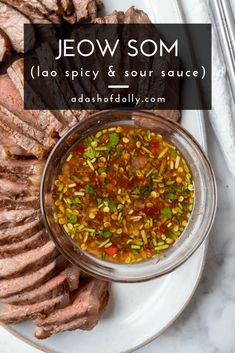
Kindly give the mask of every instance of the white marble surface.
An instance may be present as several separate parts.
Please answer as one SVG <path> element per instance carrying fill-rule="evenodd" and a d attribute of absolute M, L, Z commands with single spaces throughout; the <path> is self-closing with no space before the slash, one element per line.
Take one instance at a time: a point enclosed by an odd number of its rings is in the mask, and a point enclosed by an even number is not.
<path fill-rule="evenodd" d="M 210 235 L 210 241 L 207 259 L 201 281 L 191 301 L 186 309 L 172 326 L 150 344 L 138 350 L 139 353 L 235 353 L 235 268 L 234 264 L 235 246 L 235 180 L 229 173 L 211 127 L 207 123 L 207 128 L 209 155 L 211 161 L 215 172 L 218 185 L 218 208 L 215 222 Z M 0 353 L 39 353 L 40 351 L 22 342 L 0 327 Z M 235 9 L 235 0 L 232 1 Z"/>

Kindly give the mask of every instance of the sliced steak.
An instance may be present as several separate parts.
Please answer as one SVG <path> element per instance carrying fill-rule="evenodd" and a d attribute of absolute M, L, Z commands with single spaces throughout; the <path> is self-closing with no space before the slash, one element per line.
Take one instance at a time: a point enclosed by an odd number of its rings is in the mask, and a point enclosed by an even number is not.
<path fill-rule="evenodd" d="M 36 174 L 36 175 L 40 175 L 42 174 L 45 163 L 44 161 L 39 161 L 35 159 L 36 160 L 26 161 L 22 160 L 2 161 L 1 159 L 0 166 L 0 174 L 8 175 L 9 174 L 15 174 L 28 176 Z"/>
<path fill-rule="evenodd" d="M 133 6 L 129 8 L 125 13 L 124 23 L 131 24 L 131 23 L 135 24 L 145 24 L 150 22 L 150 20 L 147 14 L 142 10 L 139 10 Z"/>
<path fill-rule="evenodd" d="M 15 276 L 25 271 L 33 269 L 34 271 L 41 267 L 46 265 L 50 261 L 57 256 L 58 256 L 58 252 L 55 245 L 53 241 L 48 241 L 46 244 L 38 248 L 34 249 L 22 254 L 17 255 L 11 258 L 0 259 L 0 278 L 3 278 L 11 276 L 17 277 Z"/>
<path fill-rule="evenodd" d="M 69 289 L 66 276 L 64 273 L 61 273 L 39 287 L 28 292 L 20 293 L 11 297 L 2 299 L 1 301 L 5 303 L 19 305 L 24 305 L 31 304 L 40 303 L 44 301 L 49 300 L 58 296 L 62 294 L 66 291 L 68 293 Z"/>
<path fill-rule="evenodd" d="M 41 96 L 36 93 L 33 88 L 30 82 L 24 82 L 24 59 L 19 59 L 12 64 L 7 70 L 8 74 L 16 88 L 19 92 L 23 101 L 24 97 L 24 84 L 30 86 L 29 89 L 32 95 L 27 99 L 30 99 L 32 103 L 36 101 L 43 105 L 41 98 Z M 48 110 L 30 110 L 30 112 L 34 117 L 39 122 L 41 126 L 46 126 L 49 131 L 53 130 L 57 132 L 61 135 L 64 132 L 65 128 L 63 120 L 58 114 L 54 114 Z"/>
<path fill-rule="evenodd" d="M 11 43 L 8 37 L 5 32 L 0 29 L 0 63 L 5 61 L 9 58 L 11 51 Z"/>
<path fill-rule="evenodd" d="M 62 269 L 63 269 L 66 264 L 66 260 L 61 256 L 59 256 L 51 262 L 45 266 L 37 270 L 32 272 L 28 272 L 19 276 L 15 278 L 0 280 L 0 299 L 5 298 L 16 294 L 17 293 L 22 293 L 26 291 L 37 288 L 43 284 L 58 273 Z"/>
<path fill-rule="evenodd" d="M 29 111 L 24 109 L 24 105 L 23 100 L 20 95 L 20 94 L 11 80 L 7 74 L 0 76 L 0 104 L 11 112 L 21 120 L 27 124 L 27 125 L 24 124 L 27 133 L 28 130 L 34 133 L 33 134 L 32 137 L 41 143 L 47 148 L 50 149 L 56 144 L 56 140 L 50 136 L 53 132 L 52 128 L 45 125 L 45 119 L 41 120 L 39 119 L 35 119 L 35 116 Z M 22 128 L 22 131 L 25 132 L 25 129 Z"/>
<path fill-rule="evenodd" d="M 107 282 L 92 278 L 90 278 L 83 283 L 76 292 L 71 295 L 71 303 L 63 309 L 56 310 L 50 314 L 45 318 L 41 319 L 40 317 L 36 320 L 36 324 L 38 327 L 35 332 L 35 336 L 40 339 L 48 337 L 53 334 L 65 331 L 66 330 L 73 330 L 78 328 L 85 329 L 92 329 L 97 324 L 101 317 L 108 302 L 109 294 L 109 284 Z"/>
<path fill-rule="evenodd" d="M 61 7 L 60 0 L 37 0 L 37 2 L 39 2 L 44 9 L 45 12 L 46 10 L 47 16 L 48 18 L 51 22 L 56 24 L 61 23 L 61 19 L 60 14 L 61 16 L 61 11 L 53 10 L 52 8 L 53 4 L 59 3 L 57 4 L 59 4 L 58 6 L 56 5 L 57 10 L 59 6 L 60 9 Z"/>
<path fill-rule="evenodd" d="M 32 20 L 37 19 L 35 18 L 42 19 L 46 18 L 43 16 L 44 9 L 41 5 L 37 0 L 31 0 L 30 2 L 23 0 L 1 0 L 1 2 L 6 4 L 14 8 L 25 15 Z"/>
<path fill-rule="evenodd" d="M 51 336 L 51 335 L 61 333 L 67 331 L 71 331 L 79 329 L 88 331 L 93 329 L 97 324 L 101 317 L 99 317 L 97 322 L 97 316 L 83 316 L 69 322 L 63 323 L 57 325 L 53 325 L 46 327 L 36 327 L 34 334 L 36 338 L 41 339 L 45 339 Z"/>
<path fill-rule="evenodd" d="M 2 302 L 10 304 L 14 304 L 21 305 L 38 303 L 56 297 L 60 295 L 65 291 L 72 290 L 69 287 L 69 280 L 68 275 L 69 271 L 74 270 L 72 265 L 45 283 L 41 286 L 37 288 L 5 298 L 1 299 Z M 78 288 L 79 274 L 77 271 L 76 288 Z"/>
<path fill-rule="evenodd" d="M 32 156 L 32 154 L 28 152 L 15 143 L 14 142 L 10 137 L 7 137 L 5 136 L 0 127 L 0 138 L 1 142 L 0 147 L 0 157 L 2 160 L 9 159 L 7 160 L 12 159 L 20 157 L 27 158 L 31 156 Z"/>
<path fill-rule="evenodd" d="M 19 242 L 10 244 L 8 245 L 0 245 L 0 258 L 5 258 L 13 256 L 19 254 L 24 253 L 27 251 L 34 249 L 43 245 L 47 242 L 48 242 L 48 237 L 46 236 L 45 238 L 45 234 L 44 230 L 42 230 L 34 235 L 34 236 L 25 239 Z"/>
<path fill-rule="evenodd" d="M 10 197 L 4 196 L 0 194 L 0 210 L 4 209 L 17 210 L 34 209 L 39 209 L 40 207 L 40 201 L 39 196 L 29 196 L 21 197 L 17 199 L 11 199 Z"/>
<path fill-rule="evenodd" d="M 34 193 L 38 191 L 38 185 L 32 185 L 31 181 L 27 180 L 20 181 L 14 176 L 11 177 L 9 176 L 5 177 L 0 177 L 0 195 L 10 196 L 15 198 L 21 196 L 27 195 L 31 195 L 36 194 Z M 38 175 L 37 178 L 39 178 Z"/>
<path fill-rule="evenodd" d="M 18 174 L 8 173 L 9 174 L 4 173 L 0 173 L 0 179 L 6 179 L 14 183 L 18 183 L 16 182 L 22 183 L 26 183 L 27 187 L 28 185 L 28 191 L 27 189 L 25 193 L 30 193 L 34 195 L 38 193 L 41 180 L 41 173 L 36 173 L 31 175 L 27 175 L 23 173 L 22 174 Z M 28 160 L 28 163 L 30 163 L 30 160 Z"/>
<path fill-rule="evenodd" d="M 5 4 L 4 5 L 1 1 L 0 6 L 0 28 L 6 33 L 9 38 L 14 49 L 18 52 L 24 52 L 24 24 L 31 24 L 30 20 L 23 14 L 12 7 Z M 27 42 L 27 46 L 29 50 L 33 48 L 35 43 L 35 33 L 32 31 L 29 37 L 26 38 Z"/>
<path fill-rule="evenodd" d="M 58 0 L 39 0 L 40 3 L 50 12 L 54 12 L 61 15 L 63 11 L 63 9 L 60 1 Z"/>
<path fill-rule="evenodd" d="M 81 273 L 80 269 L 76 266 L 69 266 L 65 271 L 70 291 L 73 291 L 77 289 L 79 285 L 80 273 Z"/>
<path fill-rule="evenodd" d="M 42 302 L 29 305 L 5 305 L 0 311 L 0 322 L 7 324 L 23 322 L 34 318 L 41 315 L 47 314 L 59 308 L 64 308 L 69 302 L 69 292 L 64 292 L 64 293 L 56 297 Z"/>
<path fill-rule="evenodd" d="M 82 20 L 90 19 L 94 20 L 97 16 L 97 13 L 100 5 L 100 3 L 98 7 L 98 3 L 94 0 L 73 0 L 73 2 L 75 10 L 76 18 L 76 22 L 78 22 Z"/>
<path fill-rule="evenodd" d="M 68 16 L 73 14 L 74 10 L 74 2 L 76 2 L 76 0 L 62 0 L 60 1 L 64 14 L 63 12 L 63 16 Z"/>
<path fill-rule="evenodd" d="M 14 143 L 18 145 L 28 152 L 28 153 L 32 154 L 39 159 L 44 159 L 47 154 L 47 152 L 43 146 L 32 138 L 28 137 L 20 132 L 16 131 L 14 127 L 12 127 L 2 121 L 7 118 L 0 114 L 0 118 L 1 117 L 4 119 L 0 119 L 0 134 L 5 136 L 3 137 L 7 138 L 9 137 L 9 139 L 14 141 Z"/>
<path fill-rule="evenodd" d="M 71 15 L 74 11 L 74 9 L 73 0 L 39 0 L 41 4 L 43 4 L 48 11 L 53 13 L 53 12 L 61 16 L 67 15 Z"/>
<path fill-rule="evenodd" d="M 12 225 L 23 222 L 24 221 L 35 215 L 35 212 L 38 212 L 33 209 L 28 209 L 24 210 L 1 210 L 0 213 L 0 228 L 4 227 L 3 226 L 3 225 L 7 226 L 10 224 Z"/>
<path fill-rule="evenodd" d="M 45 147 L 51 146 L 50 141 L 48 143 L 47 139 L 42 131 L 38 130 L 33 126 L 28 124 L 28 122 L 24 122 L 26 121 L 20 119 L 19 116 L 13 113 L 8 109 L 2 105 L 0 103 L 0 120 L 6 125 L 25 135 L 25 136 L 33 139 L 42 145 L 42 149 L 46 149 Z"/>
<path fill-rule="evenodd" d="M 110 15 L 107 15 L 103 17 L 99 17 L 95 18 L 93 22 L 99 24 L 112 24 L 123 23 L 125 15 L 123 11 L 118 11 L 114 10 Z"/>
<path fill-rule="evenodd" d="M 30 237 L 34 235 L 44 227 L 43 221 L 42 221 L 41 217 L 37 219 L 22 225 L 6 229 L 0 229 L 0 244 L 8 244 L 14 242 L 18 242 Z"/>
<path fill-rule="evenodd" d="M 100 10 L 104 7 L 104 3 L 100 0 L 95 0 L 97 5 L 97 9 Z"/>
<path fill-rule="evenodd" d="M 58 17 L 54 15 L 50 17 L 50 15 L 46 9 L 39 1 L 35 0 L 30 0 L 30 2 L 26 0 L 1 0 L 1 2 L 13 7 L 17 10 L 25 15 L 34 23 L 45 23 L 45 19 L 47 19 L 47 18 L 51 20 L 55 23 L 59 23 L 60 21 Z"/>
<path fill-rule="evenodd" d="M 32 154 L 28 152 L 21 147 L 17 145 L 13 142 L 11 143 L 9 137 L 9 142 L 8 144 L 0 145 L 0 158 L 5 160 L 6 159 L 17 159 L 22 157 L 26 159 L 26 158 L 30 158 L 32 155 Z"/>

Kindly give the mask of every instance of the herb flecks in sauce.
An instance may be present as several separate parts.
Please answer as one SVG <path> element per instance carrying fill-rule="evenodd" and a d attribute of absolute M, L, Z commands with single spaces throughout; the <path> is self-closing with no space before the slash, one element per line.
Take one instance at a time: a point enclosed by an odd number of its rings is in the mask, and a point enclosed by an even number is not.
<path fill-rule="evenodd" d="M 54 200 L 54 213 L 55 221 L 61 224 L 67 234 L 84 250 L 103 259 L 124 263 L 130 263 L 160 256 L 162 252 L 170 247 L 177 240 L 187 224 L 193 207 L 194 197 L 194 189 L 189 168 L 179 151 L 161 135 L 148 130 L 119 126 L 100 131 L 80 142 L 74 150 L 70 152 L 55 183 Z"/>

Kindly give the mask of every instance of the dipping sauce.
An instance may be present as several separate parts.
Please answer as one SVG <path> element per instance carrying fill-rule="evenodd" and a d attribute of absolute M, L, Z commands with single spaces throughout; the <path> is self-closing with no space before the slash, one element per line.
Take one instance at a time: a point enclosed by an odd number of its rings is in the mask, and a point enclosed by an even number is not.
<path fill-rule="evenodd" d="M 189 167 L 178 150 L 162 135 L 143 129 L 126 126 L 119 126 L 99 131 L 94 135 L 86 137 L 68 155 L 55 182 L 55 187 L 53 195 L 54 203 L 54 219 L 63 227 L 65 231 L 82 249 L 102 259 L 123 263 L 131 263 L 161 256 L 179 237 L 188 223 L 194 202 L 194 188 Z"/>

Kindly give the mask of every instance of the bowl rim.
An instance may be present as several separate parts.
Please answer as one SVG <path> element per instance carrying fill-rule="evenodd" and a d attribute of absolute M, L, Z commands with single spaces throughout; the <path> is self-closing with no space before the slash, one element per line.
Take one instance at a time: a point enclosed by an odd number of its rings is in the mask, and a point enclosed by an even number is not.
<path fill-rule="evenodd" d="M 40 187 L 40 205 L 43 221 L 47 231 L 62 255 L 68 260 L 81 268 L 81 270 L 95 277 L 122 283 L 134 283 L 147 281 L 162 276 L 171 272 L 177 268 L 190 258 L 205 240 L 208 236 L 215 218 L 217 207 L 217 188 L 215 175 L 211 164 L 203 149 L 190 132 L 177 122 L 171 119 L 158 116 L 150 111 L 122 108 L 118 109 L 111 109 L 99 111 L 92 114 L 86 118 L 80 121 L 65 132 L 65 133 L 57 142 L 47 159 L 42 175 Z M 179 130 L 188 137 L 199 152 L 207 166 L 212 183 L 213 195 L 213 203 L 209 221 L 204 231 L 204 236 L 200 238 L 185 256 L 177 260 L 166 269 L 157 274 L 153 274 L 150 276 L 133 279 L 133 278 L 126 279 L 122 278 L 116 278 L 110 272 L 108 276 L 96 273 L 89 270 L 84 266 L 80 266 L 66 251 L 61 245 L 51 229 L 46 213 L 44 199 L 45 181 L 49 167 L 53 159 L 55 153 L 59 147 L 72 133 L 76 131 L 78 127 L 91 121 L 96 118 L 105 114 L 120 113 L 120 112 L 129 114 L 131 113 L 142 114 L 151 118 L 156 117 L 163 122 L 169 122 L 174 129 Z M 129 267 L 135 265 L 135 264 L 114 263 L 118 267 Z M 103 260 L 99 260 L 99 262 L 106 264 L 109 261 Z M 95 256 L 89 255 L 93 258 Z M 144 263 L 142 261 L 138 264 Z"/>

